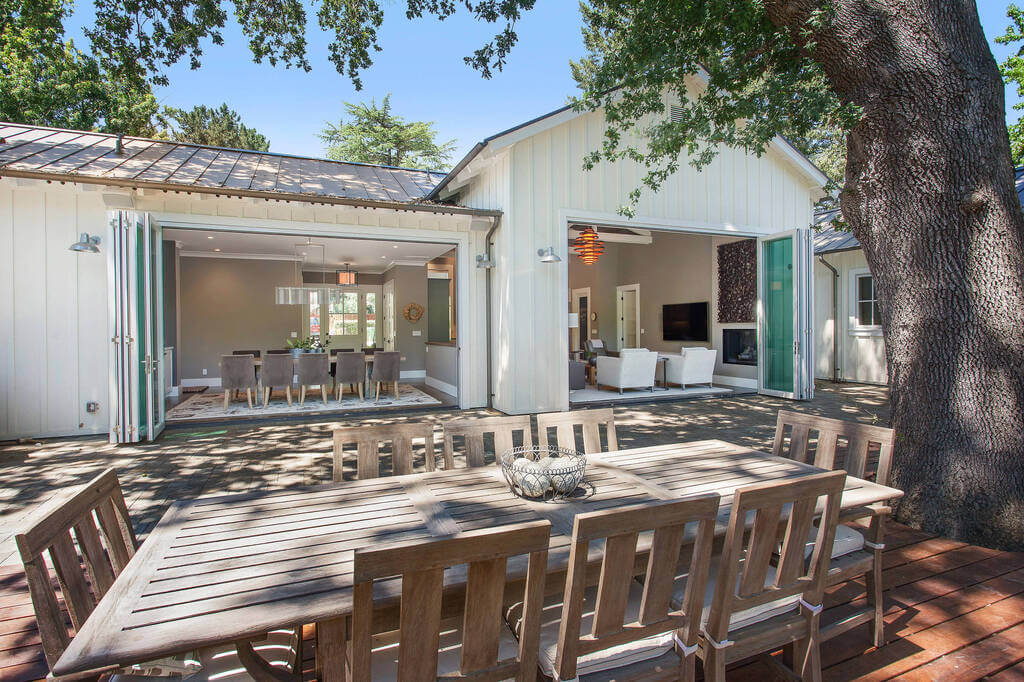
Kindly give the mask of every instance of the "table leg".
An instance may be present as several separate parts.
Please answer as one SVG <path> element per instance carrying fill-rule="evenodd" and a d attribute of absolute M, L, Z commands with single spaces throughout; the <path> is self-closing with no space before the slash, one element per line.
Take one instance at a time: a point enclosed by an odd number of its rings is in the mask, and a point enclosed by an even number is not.
<path fill-rule="evenodd" d="M 320 682 L 347 682 L 347 661 L 348 629 L 346 616 L 330 620 L 318 622 L 316 626 L 317 643 L 316 656 L 317 677 Z"/>

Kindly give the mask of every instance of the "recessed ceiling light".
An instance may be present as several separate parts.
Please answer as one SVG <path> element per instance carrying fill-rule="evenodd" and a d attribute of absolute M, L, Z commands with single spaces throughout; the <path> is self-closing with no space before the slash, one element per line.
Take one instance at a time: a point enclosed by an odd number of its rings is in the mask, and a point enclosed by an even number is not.
<path fill-rule="evenodd" d="M 398 245 L 393 245 L 393 249 L 397 249 L 398 247 Z"/>
<path fill-rule="evenodd" d="M 207 236 L 207 239 L 211 240 L 214 239 L 214 236 Z"/>
<path fill-rule="evenodd" d="M 386 256 L 383 256 L 382 254 L 381 259 L 386 259 Z"/>
<path fill-rule="evenodd" d="M 215 252 L 219 252 L 222 250 L 219 248 L 215 248 L 214 250 Z"/>

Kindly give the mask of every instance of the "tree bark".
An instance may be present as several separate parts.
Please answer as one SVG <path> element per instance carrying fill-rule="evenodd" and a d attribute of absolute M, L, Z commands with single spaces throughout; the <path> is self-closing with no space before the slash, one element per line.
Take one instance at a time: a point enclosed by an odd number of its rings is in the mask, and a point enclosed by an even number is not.
<path fill-rule="evenodd" d="M 1004 86 L 984 36 L 973 0 L 766 0 L 769 19 L 778 26 L 796 29 L 817 9 L 831 3 L 832 10 L 807 53 L 821 65 L 839 98 L 863 107 L 863 118 L 848 136 L 846 177 L 840 200 L 843 213 L 864 250 L 881 303 L 891 394 L 891 418 L 897 436 L 892 483 L 907 493 L 897 510 L 898 518 L 941 535 L 997 548 L 1024 549 L 1024 218 L 1016 191 L 1004 116 Z"/>

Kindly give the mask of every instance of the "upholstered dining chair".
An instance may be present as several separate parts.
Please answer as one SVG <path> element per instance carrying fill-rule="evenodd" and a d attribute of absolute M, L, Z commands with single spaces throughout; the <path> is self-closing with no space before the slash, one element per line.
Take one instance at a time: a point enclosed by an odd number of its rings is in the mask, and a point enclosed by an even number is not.
<path fill-rule="evenodd" d="M 233 350 L 232 353 L 234 355 L 251 355 L 256 359 L 260 359 L 261 355 L 261 350 Z M 257 382 L 259 379 L 259 371 L 254 367 L 254 373 L 257 378 Z"/>
<path fill-rule="evenodd" d="M 373 353 L 373 364 L 370 380 L 375 383 L 375 400 L 379 400 L 381 384 L 393 383 L 394 393 L 396 401 L 399 395 L 398 384 L 400 376 L 400 352 L 378 352 Z"/>
<path fill-rule="evenodd" d="M 121 488 L 114 470 L 109 469 L 76 490 L 43 505 L 28 517 L 25 530 L 16 534 L 15 539 L 23 564 L 46 662 L 52 668 L 101 599 L 105 596 L 139 547 Z M 221 678 L 224 671 L 233 670 L 231 682 L 248 682 L 252 677 L 238 671 L 243 668 L 232 644 L 198 650 L 200 669 L 184 655 L 109 672 L 129 675 L 131 680 L 167 680 L 172 672 L 180 679 L 185 676 L 196 682 Z M 301 666 L 301 628 L 272 633 L 255 646 L 259 649 L 288 652 L 286 664 L 292 674 Z M 283 676 L 286 671 L 267 662 L 247 644 L 238 644 L 259 659 L 255 666 Z"/>
<path fill-rule="evenodd" d="M 286 397 L 289 407 L 292 405 L 292 398 L 291 389 L 294 376 L 294 363 L 291 354 L 280 354 L 268 352 L 267 356 L 263 358 L 261 377 L 263 389 L 263 404 L 265 408 L 268 404 L 274 387 L 284 386 Z"/>
<path fill-rule="evenodd" d="M 332 383 L 332 378 L 329 371 L 330 361 L 328 354 L 324 353 L 301 353 L 298 358 L 298 382 L 300 389 L 300 405 L 304 403 L 307 387 L 318 386 L 321 392 L 323 404 L 327 405 L 329 387 Z"/>
<path fill-rule="evenodd" d="M 346 351 L 335 354 L 335 378 L 337 394 L 336 399 L 341 402 L 343 398 L 345 384 L 352 385 L 353 389 L 358 391 L 359 399 L 363 400 L 364 386 L 366 375 L 366 363 L 363 354 L 352 351 Z"/>
<path fill-rule="evenodd" d="M 457 536 L 357 548 L 353 560 L 353 602 L 351 644 L 351 679 L 361 682 L 441 680 L 513 680 L 531 682 L 536 679 L 538 633 L 551 525 L 546 519 L 502 527 L 461 533 Z M 375 584 L 392 583 L 394 578 L 401 578 L 399 629 L 381 633 L 374 601 Z M 460 617 L 444 618 L 442 594 L 446 569 L 457 568 L 468 576 Z M 518 642 L 502 619 L 504 596 L 523 600 L 523 632 Z M 506 566 L 516 561 L 525 563 L 527 577 L 513 588 L 506 589 Z M 345 649 L 345 641 L 333 643 Z"/>
<path fill-rule="evenodd" d="M 773 454 L 832 470 L 841 469 L 858 478 L 871 478 L 877 483 L 888 486 L 894 442 L 894 431 L 888 428 L 781 410 L 778 414 Z M 885 504 L 875 504 L 843 515 L 831 550 L 831 562 L 827 583 L 828 587 L 864 577 L 867 588 L 867 600 L 864 607 L 836 622 L 822 625 L 821 640 L 827 640 L 866 622 L 871 622 L 874 646 L 881 647 L 885 643 L 882 573 L 885 522 L 892 510 Z M 812 460 L 809 447 L 813 435 L 816 441 Z"/>
<path fill-rule="evenodd" d="M 224 391 L 224 410 L 228 409 L 232 391 L 245 389 L 249 408 L 253 408 L 253 392 L 258 386 L 256 379 L 254 357 L 250 355 L 232 355 L 221 356 L 221 384 Z"/>

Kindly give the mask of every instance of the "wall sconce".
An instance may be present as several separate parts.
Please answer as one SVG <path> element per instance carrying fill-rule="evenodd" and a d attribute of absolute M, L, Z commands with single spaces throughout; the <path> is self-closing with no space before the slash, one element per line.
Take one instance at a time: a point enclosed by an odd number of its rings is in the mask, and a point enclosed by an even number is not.
<path fill-rule="evenodd" d="M 81 233 L 79 241 L 73 244 L 68 249 L 75 252 L 99 253 L 100 236 L 91 236 L 87 233 Z"/>
<path fill-rule="evenodd" d="M 562 260 L 555 252 L 554 247 L 551 246 L 538 249 L 537 253 L 540 258 L 540 262 L 545 263 L 558 263 Z"/>
<path fill-rule="evenodd" d="M 494 261 L 490 258 L 488 254 L 478 254 L 476 257 L 476 267 L 479 269 L 487 269 L 495 267 Z"/>

